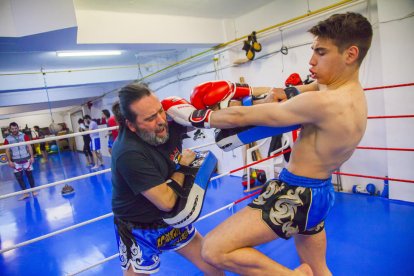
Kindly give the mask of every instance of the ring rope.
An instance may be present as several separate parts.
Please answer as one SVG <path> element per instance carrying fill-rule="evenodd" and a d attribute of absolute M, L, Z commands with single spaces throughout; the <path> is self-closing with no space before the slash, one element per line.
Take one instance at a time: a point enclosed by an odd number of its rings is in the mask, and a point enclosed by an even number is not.
<path fill-rule="evenodd" d="M 109 213 L 107 214 L 102 216 L 98 219 L 94 219 L 77 224 L 54 232 L 41 236 L 28 241 L 17 244 L 4 249 L 0 250 L 0 254 L 7 251 L 38 241 L 67 231 L 87 224 L 103 219 L 110 216 L 113 216 L 113 213 Z M 212 181 L 229 174 L 232 171 L 225 173 L 212 178 L 211 179 L 210 181 Z M 260 162 L 254 162 L 252 163 L 247 165 L 241 168 L 247 167 L 254 166 L 252 165 L 256 164 Z M 273 155 L 274 156 L 280 155 L 284 153 L 282 151 L 281 153 Z M 111 170 L 109 169 L 108 169 L 104 172 L 108 172 Z M 77 176 L 80 177 L 85 178 L 83 174 L 82 176 Z M 233 170 L 233 171 L 237 171 L 241 169 L 235 169 L 237 170 Z"/>
<path fill-rule="evenodd" d="M 22 194 L 47 188 L 58 185 L 82 179 L 101 174 L 106 173 L 111 171 L 111 168 L 103 170 L 86 174 L 79 176 L 58 181 L 36 187 L 28 189 L 7 194 L 3 195 L 0 195 L 0 200 L 3 199 Z M 224 173 L 210 179 L 213 180 L 222 177 L 254 165 L 278 156 L 291 151 L 291 149 L 282 152 L 254 162 L 247 165 Z M 374 150 L 382 150 L 399 151 L 403 151 L 414 152 L 414 149 L 410 148 L 394 148 L 374 147 L 358 146 L 357 149 Z M 190 148 L 191 150 L 209 146 L 216 143 L 210 143 Z"/>
<path fill-rule="evenodd" d="M 410 183 L 414 183 L 414 180 L 399 179 L 397 178 L 384 177 L 372 176 L 368 175 L 356 174 L 340 172 L 333 172 L 333 174 L 340 175 L 357 177 L 364 178 L 377 179 L 384 180 L 401 182 Z"/>
<path fill-rule="evenodd" d="M 119 126 L 113 126 L 115 127 L 103 128 L 95 130 L 91 130 L 82 132 L 77 132 L 75 133 L 58 136 L 39 139 L 25 142 L 16 143 L 8 145 L 4 145 L 0 146 L 0 150 L 15 146 L 19 146 L 27 144 L 33 144 L 50 141 L 58 139 L 63 139 L 77 136 L 105 131 L 114 130 L 119 128 Z M 365 91 L 384 89 L 394 88 L 401 87 L 414 86 L 414 83 L 406 83 L 402 84 L 390 85 L 376 87 L 364 88 Z M 382 116 L 383 118 L 387 117 L 388 118 L 392 118 L 387 116 Z M 414 115 L 406 115 L 410 117 Z M 391 117 L 394 118 L 398 118 L 396 117 Z M 59 137 L 60 138 L 55 138 L 55 137 Z"/>
<path fill-rule="evenodd" d="M 399 151 L 414 151 L 414 149 L 412 148 L 395 148 L 379 147 L 374 147 L 360 146 L 355 147 L 358 149 L 376 150 L 382 150 Z"/>
<path fill-rule="evenodd" d="M 414 115 L 389 115 L 387 116 L 368 116 L 367 119 L 381 119 L 398 118 L 414 118 Z"/>
<path fill-rule="evenodd" d="M 47 184 L 32 188 L 19 191 L 3 195 L 0 195 L 0 200 L 3 199 L 22 194 L 47 188 L 61 184 L 62 184 L 82 179 L 101 174 L 106 173 L 111 171 L 111 169 L 104 169 L 106 170 L 102 170 L 95 172 L 86 174 L 75 177 L 57 181 Z"/>
<path fill-rule="evenodd" d="M 367 88 L 362 89 L 366 91 L 374 90 L 385 89 L 401 87 L 412 86 L 414 86 L 414 83 L 406 83 L 402 84 L 390 85 L 384 86 L 382 86 Z"/>
<path fill-rule="evenodd" d="M 38 237 L 30 240 L 25 241 L 0 250 L 0 254 L 4 253 L 11 250 L 27 245 L 47 238 L 54 236 L 58 234 L 66 232 L 77 228 L 97 221 L 104 219 L 113 215 L 113 213 L 109 213 L 95 218 L 90 220 L 85 221 L 81 223 L 73 225 L 69 227 L 64 228 Z"/>
<path fill-rule="evenodd" d="M 235 205 L 243 201 L 260 193 L 261 191 L 259 190 L 235 201 L 229 204 L 211 212 L 201 217 L 198 218 L 196 222 L 198 222 L 207 218 L 223 210 L 232 208 Z M 117 253 L 113 255 L 88 266 L 78 271 L 67 274 L 71 276 L 79 274 L 92 268 L 102 264 L 111 260 L 119 256 L 119 253 Z"/>
<path fill-rule="evenodd" d="M 107 262 L 118 257 L 119 255 L 119 253 L 117 253 L 111 256 L 101 260 L 80 270 L 78 271 L 67 274 L 65 275 L 71 276 L 79 274 L 88 270 L 95 267 Z"/>
<path fill-rule="evenodd" d="M 6 149 L 9 148 L 14 147 L 31 144 L 37 144 L 39 143 L 51 141 L 63 139 L 86 135 L 88 134 L 99 133 L 99 132 L 115 130 L 119 128 L 119 126 L 113 126 L 115 127 L 102 128 L 94 130 L 90 130 L 81 132 L 77 132 L 63 135 L 47 137 L 45 138 L 33 140 L 22 142 L 5 145 L 0 146 L 0 150 Z"/>
<path fill-rule="evenodd" d="M 0 200 L 14 196 L 43 189 L 58 185 L 90 177 L 109 172 L 111 172 L 111 171 L 110 167 L 109 169 L 101 170 L 96 172 L 90 173 L 75 177 L 62 180 L 43 185 L 41 185 L 37 187 L 27 189 L 3 195 L 0 195 Z M 210 144 L 206 144 L 189 148 L 191 150 L 209 146 L 216 144 L 214 143 L 208 143 Z"/>
<path fill-rule="evenodd" d="M 198 149 L 201 148 L 213 145 L 216 145 L 216 142 L 213 142 L 209 143 L 201 145 L 188 148 L 190 150 Z"/>
<path fill-rule="evenodd" d="M 86 225 L 102 220 L 109 217 L 113 216 L 113 212 L 82 222 L 50 233 L 49 233 L 24 242 L 19 243 L 6 248 L 0 250 L 0 254 L 4 253 L 11 250 L 42 240 L 59 234 L 75 229 L 80 227 Z M 227 208 L 229 208 L 236 204 L 241 202 L 259 193 L 261 191 L 257 191 L 255 192 L 237 200 L 219 209 L 205 215 L 196 220 L 196 222 L 200 221 L 214 214 Z"/>
<path fill-rule="evenodd" d="M 77 132 L 63 135 L 48 137 L 40 139 L 33 140 L 22 142 L 5 145 L 0 145 L 0 150 L 6 149 L 8 148 L 29 144 L 35 144 L 57 140 L 75 137 L 79 136 L 107 131 L 115 130 L 119 128 L 119 126 L 113 126 L 115 127 L 102 128 L 94 130 L 90 130 L 82 132 Z M 367 119 L 377 119 L 400 118 L 414 118 L 414 114 L 410 114 L 408 115 L 397 115 L 375 116 L 368 116 Z M 198 148 L 204 147 L 215 144 L 215 142 L 211 142 L 211 143 L 200 146 L 197 146 L 189 148 L 190 150 Z"/>

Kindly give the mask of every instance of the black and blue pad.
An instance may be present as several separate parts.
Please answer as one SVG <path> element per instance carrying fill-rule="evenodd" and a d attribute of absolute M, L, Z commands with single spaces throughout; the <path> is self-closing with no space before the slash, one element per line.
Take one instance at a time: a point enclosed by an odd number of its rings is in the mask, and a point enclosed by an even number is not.
<path fill-rule="evenodd" d="M 215 140 L 218 147 L 227 152 L 243 145 L 247 144 L 269 137 L 282 134 L 288 132 L 299 129 L 301 125 L 291 125 L 293 126 L 279 127 L 258 126 L 252 127 L 247 127 L 227 129 L 216 129 Z"/>
<path fill-rule="evenodd" d="M 178 197 L 177 201 L 172 211 L 165 214 L 163 218 L 164 221 L 175 228 L 179 228 L 184 227 L 194 222 L 200 215 L 204 200 L 204 198 L 210 179 L 216 168 L 217 164 L 217 159 L 211 151 L 197 152 L 197 158 L 188 166 L 180 166 L 177 170 L 185 174 L 185 178 L 183 186 L 180 185 L 172 181 L 167 184 L 177 193 Z"/>

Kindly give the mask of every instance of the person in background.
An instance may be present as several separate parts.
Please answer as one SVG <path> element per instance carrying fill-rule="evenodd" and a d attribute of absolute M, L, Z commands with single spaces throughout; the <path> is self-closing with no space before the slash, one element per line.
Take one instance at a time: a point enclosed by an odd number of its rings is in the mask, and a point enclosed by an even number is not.
<path fill-rule="evenodd" d="M 86 135 L 82 135 L 83 141 L 84 143 L 83 148 L 83 152 L 85 155 L 87 162 L 87 166 L 92 166 L 93 164 L 93 158 L 91 150 L 91 138 L 89 134 L 84 134 Z M 84 121 L 81 117 L 78 121 L 79 127 L 78 131 L 81 132 L 87 131 L 88 130 L 85 124 L 84 125 Z"/>
<path fill-rule="evenodd" d="M 99 167 L 104 165 L 103 162 L 102 156 L 100 150 L 100 148 L 101 150 L 99 133 L 92 133 L 91 135 L 90 133 L 91 141 L 91 149 L 95 165 L 95 166 L 90 169 L 98 169 Z M 99 128 L 97 124 L 94 120 L 93 121 L 89 115 L 85 115 L 84 118 L 85 125 L 89 127 L 89 130 L 95 130 Z"/>
<path fill-rule="evenodd" d="M 109 110 L 105 109 L 103 111 L 102 109 L 103 120 L 104 118 L 106 122 L 108 127 L 111 127 L 118 126 L 118 124 L 116 120 L 114 115 L 111 116 Z M 108 151 L 110 155 L 112 153 L 112 149 L 113 143 L 116 139 L 118 135 L 118 130 L 112 130 L 107 133 L 108 138 Z"/>
<path fill-rule="evenodd" d="M 34 158 L 33 151 L 31 145 L 27 144 L 25 145 L 17 146 L 6 149 L 6 155 L 8 159 L 8 165 L 14 169 L 14 173 L 17 180 L 22 190 L 26 190 L 26 185 L 23 177 L 24 172 L 28 179 L 31 188 L 35 188 L 35 183 L 34 178 L 32 173 L 33 169 Z M 28 141 L 31 139 L 25 134 L 19 131 L 19 127 L 17 123 L 13 122 L 9 124 L 9 128 L 10 134 L 5 138 L 4 145 L 13 144 Z M 19 198 L 19 201 L 30 197 L 30 193 L 24 193 L 22 197 Z M 32 192 L 33 196 L 37 196 L 38 192 Z"/>
<path fill-rule="evenodd" d="M 45 138 L 45 137 L 44 133 L 40 130 L 39 126 L 35 125 L 37 126 L 32 127 L 34 128 L 33 134 L 34 134 L 32 138 L 35 139 L 41 139 Z M 49 160 L 48 159 L 48 154 L 46 150 L 46 144 L 45 142 L 41 142 L 39 145 L 42 156 L 45 161 Z"/>

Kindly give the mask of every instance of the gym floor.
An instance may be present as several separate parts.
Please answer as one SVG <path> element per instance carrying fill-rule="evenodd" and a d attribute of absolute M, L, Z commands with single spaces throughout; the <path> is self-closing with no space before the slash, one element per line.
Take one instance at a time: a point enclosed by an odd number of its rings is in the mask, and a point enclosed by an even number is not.
<path fill-rule="evenodd" d="M 327 262 L 334 275 L 414 275 L 414 264 L 411 250 L 414 245 L 414 204 L 356 194 L 337 193 L 335 205 L 326 222 L 328 241 Z M 62 185 L 42 190 L 38 196 L 21 201 L 16 200 L 18 196 L 0 200 L 0 245 L 2 249 L 82 222 L 111 212 L 111 173 L 106 173 L 70 183 L 75 189 L 76 193 L 66 198 L 61 196 Z M 83 268 L 115 254 L 117 250 L 113 229 L 112 217 L 102 220 L 17 249 L 0 254 L 0 274 L 4 276 L 15 275 L 64 275 L 76 272 Z M 37 186 L 90 172 L 81 153 L 65 152 L 60 155 L 50 155 L 48 162 L 41 162 L 41 158 L 36 158 L 34 174 Z M 210 183 L 202 215 L 226 205 L 246 195 L 242 190 L 240 177 L 227 176 Z M 257 247 L 262 252 L 278 262 L 290 268 L 299 266 L 299 259 L 295 249 L 293 239 L 286 241 L 282 239 Z M 157 275 L 202 275 L 193 265 L 177 254 L 170 252 L 161 255 L 161 269 Z M 238 204 L 231 210 L 225 210 L 195 224 L 198 229 L 203 235 L 252 200 L 249 199 Z M 12 171 L 7 165 L 1 165 L 0 170 L 0 195 L 20 190 Z M 123 275 L 117 258 L 97 267 L 84 272 L 79 275 Z M 109 168 L 110 158 L 105 158 L 105 168 Z M 230 272 L 225 275 L 235 275 Z"/>

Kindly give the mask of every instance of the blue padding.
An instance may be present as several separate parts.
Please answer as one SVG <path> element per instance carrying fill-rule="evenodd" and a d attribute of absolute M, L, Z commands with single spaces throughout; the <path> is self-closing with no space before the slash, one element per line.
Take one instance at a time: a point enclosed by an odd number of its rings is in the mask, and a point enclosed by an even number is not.
<path fill-rule="evenodd" d="M 217 163 L 217 159 L 212 152 L 208 151 L 207 155 L 206 155 L 202 164 L 199 170 L 196 175 L 194 183 L 198 185 L 205 190 L 207 187 L 211 177 L 216 167 Z"/>
<path fill-rule="evenodd" d="M 243 144 L 247 144 L 261 139 L 278 135 L 301 128 L 300 127 L 300 125 L 292 125 L 294 126 L 280 127 L 275 127 L 261 126 L 253 127 L 242 132 L 238 134 L 238 137 Z"/>

